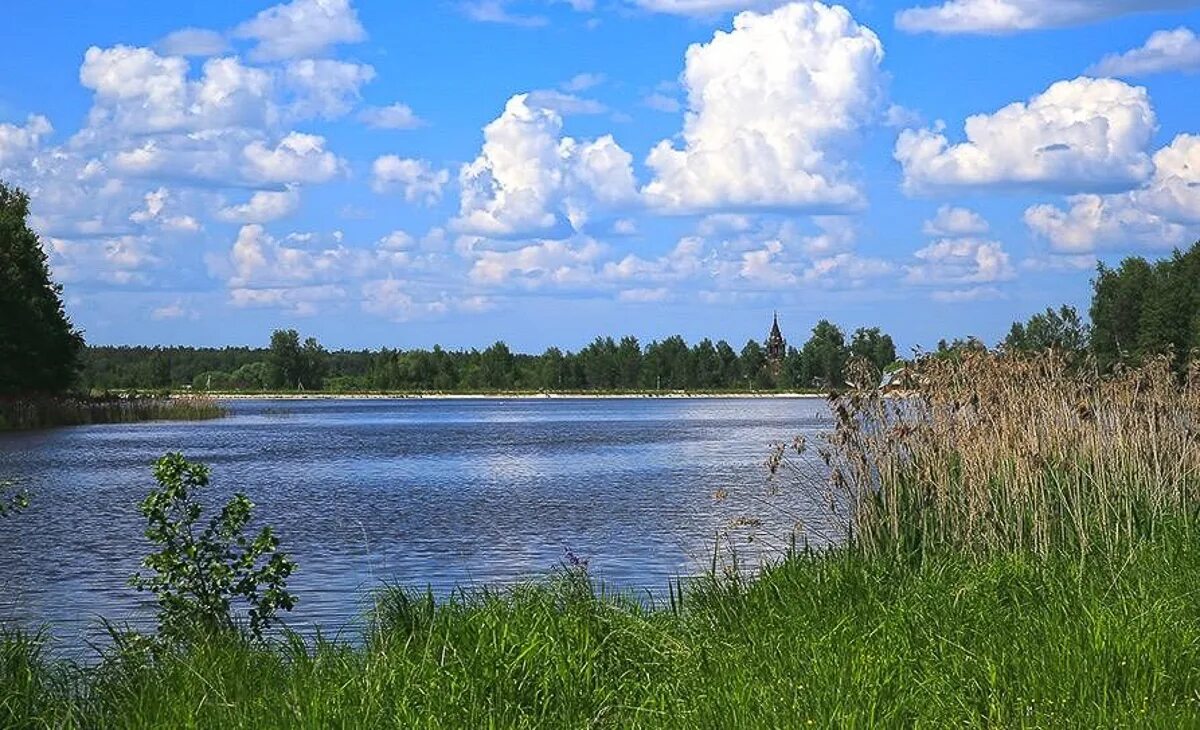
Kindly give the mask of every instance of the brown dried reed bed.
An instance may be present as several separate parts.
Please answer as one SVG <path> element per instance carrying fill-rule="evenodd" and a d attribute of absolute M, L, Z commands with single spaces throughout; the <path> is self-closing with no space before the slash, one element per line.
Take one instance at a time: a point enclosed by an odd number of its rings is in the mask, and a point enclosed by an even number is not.
<path fill-rule="evenodd" d="M 837 429 L 817 451 L 830 477 L 821 497 L 845 540 L 868 553 L 919 553 L 940 547 L 980 554 L 1025 550 L 1043 556 L 1056 549 L 1114 551 L 1135 539 L 1152 535 L 1165 520 L 1192 522 L 1200 506 L 1200 362 L 1182 379 L 1165 357 L 1105 377 L 1055 354 L 1024 356 L 970 351 L 954 358 L 923 357 L 908 372 L 909 391 L 888 394 L 874 387 L 858 387 L 831 400 Z M 778 453 L 772 466 L 801 468 L 795 455 L 807 453 L 804 443 Z"/>

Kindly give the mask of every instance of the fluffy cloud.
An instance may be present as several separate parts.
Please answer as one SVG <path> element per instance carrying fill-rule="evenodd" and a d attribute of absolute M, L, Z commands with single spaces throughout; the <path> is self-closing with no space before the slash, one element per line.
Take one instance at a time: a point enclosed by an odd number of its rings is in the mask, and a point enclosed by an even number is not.
<path fill-rule="evenodd" d="M 1079 195 L 1068 198 L 1069 209 L 1064 210 L 1054 205 L 1036 205 L 1027 210 L 1023 219 L 1032 231 L 1048 240 L 1056 251 L 1076 253 L 1090 252 L 1101 246 L 1135 243 L 1160 248 L 1167 248 L 1188 243 L 1200 234 L 1200 136 L 1180 135 L 1154 156 L 1155 171 L 1152 179 L 1139 189 L 1125 193 L 1108 195 Z"/>
<path fill-rule="evenodd" d="M 96 239 L 76 240 L 53 238 L 48 239 L 48 255 L 55 279 L 61 282 L 101 281 L 106 283 L 122 285 L 147 281 L 147 270 L 159 266 L 163 259 L 154 253 L 150 239 L 144 236 L 132 235 L 122 235 Z"/>
<path fill-rule="evenodd" d="M 269 288 L 234 288 L 230 290 L 230 301 L 237 308 L 267 308 L 280 309 L 297 316 L 312 316 L 317 313 L 319 304 L 345 299 L 346 295 L 345 289 L 335 285 L 316 285 L 312 286 Z"/>
<path fill-rule="evenodd" d="M 767 15 L 745 12 L 734 19 L 732 32 L 717 32 L 709 43 L 690 46 L 682 79 L 688 98 L 681 148 L 668 139 L 657 144 L 646 160 L 656 177 L 643 189 L 649 202 L 663 209 L 680 212 L 737 208 L 838 209 L 861 205 L 862 193 L 848 178 L 842 147 L 874 116 L 882 96 L 880 64 L 884 53 L 876 34 L 856 23 L 847 10 L 818 3 L 793 3 Z"/>
<path fill-rule="evenodd" d="M 1009 257 L 1000 243 L 972 238 L 940 239 L 914 253 L 919 262 L 905 267 L 907 282 L 913 284 L 972 284 L 996 282 L 1010 279 L 1015 275 Z"/>
<path fill-rule="evenodd" d="M 294 0 L 292 2 L 267 8 L 235 29 L 234 35 L 240 38 L 254 39 L 258 43 L 250 55 L 257 60 L 275 60 L 320 55 L 331 46 L 342 43 L 355 43 L 365 39 L 366 34 L 348 0 Z"/>
<path fill-rule="evenodd" d="M 784 4 L 789 0 L 633 0 L 636 5 L 648 11 L 677 15 L 698 16 L 709 16 L 720 13 L 747 10 L 769 10 Z"/>
<path fill-rule="evenodd" d="M 419 118 L 409 106 L 400 103 L 396 103 L 385 107 L 368 107 L 358 114 L 359 120 L 371 127 L 379 129 L 393 129 L 406 130 L 419 128 L 424 125 L 424 121 Z"/>
<path fill-rule="evenodd" d="M 287 64 L 285 72 L 286 83 L 298 94 L 292 106 L 292 113 L 301 118 L 319 117 L 330 119 L 344 115 L 359 101 L 361 87 L 375 78 L 375 71 L 372 66 L 327 59 L 305 59 Z"/>
<path fill-rule="evenodd" d="M 133 212 L 129 216 L 130 221 L 141 224 L 155 224 L 165 231 L 186 232 L 196 232 L 201 230 L 201 225 L 195 218 L 189 215 L 172 215 L 166 211 L 171 197 L 169 190 L 163 186 L 155 190 L 147 193 L 144 197 L 144 207 Z"/>
<path fill-rule="evenodd" d="M 939 5 L 916 7 L 903 10 L 896 14 L 896 27 L 909 32 L 931 32 L 947 34 L 964 33 L 1007 33 L 1053 27 L 1076 25 L 1137 12 L 1178 9 L 1200 5 L 1196 0 L 947 0 Z"/>
<path fill-rule="evenodd" d="M 470 295 L 454 298 L 444 292 L 433 294 L 416 282 L 388 278 L 364 283 L 361 288 L 362 296 L 362 310 L 394 321 L 403 322 L 429 315 L 439 315 L 453 311 L 474 313 L 491 309 L 494 305 L 486 296 Z"/>
<path fill-rule="evenodd" d="M 405 199 L 409 202 L 420 202 L 431 206 L 441 200 L 443 187 L 449 182 L 450 172 L 444 169 L 436 169 L 426 160 L 409 159 L 401 158 L 395 155 L 388 155 L 377 158 L 372 165 L 372 185 L 376 192 L 385 193 L 394 188 L 402 188 Z"/>
<path fill-rule="evenodd" d="M 53 133 L 53 127 L 46 117 L 38 115 L 30 115 L 23 126 L 6 123 L 0 124 L 0 171 L 4 171 L 11 166 L 27 164 L 38 151 L 44 138 Z"/>
<path fill-rule="evenodd" d="M 905 130 L 899 135 L 894 154 L 903 167 L 906 188 L 913 192 L 949 186 L 1019 186 L 1075 190 L 1101 190 L 1133 186 L 1145 180 L 1153 171 L 1146 149 L 1157 124 L 1146 90 L 1111 79 L 1080 78 L 1057 82 L 1028 102 L 1015 102 L 992 114 L 978 114 L 965 120 L 966 142 L 953 144 L 938 130 Z"/>
<path fill-rule="evenodd" d="M 454 228 L 467 233 L 498 237 L 561 231 L 567 225 L 579 231 L 596 210 L 616 208 L 631 203 L 636 197 L 631 158 L 610 135 L 586 142 L 562 135 L 562 117 L 555 110 L 530 105 L 525 94 L 510 98 L 502 115 L 484 128 L 484 143 L 480 156 L 460 169 L 459 178 L 462 191 L 460 214 L 453 222 Z"/>
<path fill-rule="evenodd" d="M 158 49 L 170 56 L 198 56 L 203 57 L 221 55 L 229 49 L 229 44 L 226 38 L 221 34 L 211 30 L 196 28 L 183 28 L 169 34 L 159 41 L 157 45 Z"/>
<path fill-rule="evenodd" d="M 288 183 L 301 182 L 316 183 L 328 181 L 344 169 L 344 162 L 331 152 L 325 150 L 325 140 L 322 136 L 292 132 L 283 137 L 274 148 L 269 148 L 261 141 L 252 142 L 245 147 L 243 153 L 248 177 L 261 183 Z"/>
<path fill-rule="evenodd" d="M 334 246 L 320 248 L 313 245 L 316 236 L 306 235 L 291 235 L 282 240 L 276 239 L 259 224 L 249 224 L 241 227 L 227 258 L 210 261 L 210 267 L 214 273 L 224 276 L 231 289 L 253 288 L 258 289 L 286 288 L 290 286 L 321 284 L 340 284 L 412 264 L 407 253 L 377 247 L 373 249 L 351 248 L 342 244 L 340 235 L 334 235 Z"/>
<path fill-rule="evenodd" d="M 89 125 L 96 130 L 103 129 L 111 133 L 154 133 L 203 130 L 239 125 L 263 125 L 273 121 L 274 108 L 271 103 L 273 80 L 270 72 L 241 64 L 235 57 L 211 59 L 204 63 L 201 77 L 194 81 L 188 79 L 189 63 L 181 57 L 159 55 L 151 49 L 119 45 L 105 49 L 92 47 L 87 50 L 80 71 L 80 82 L 95 93 L 95 104 L 89 115 Z"/>
<path fill-rule="evenodd" d="M 222 208 L 218 213 L 218 218 L 224 221 L 242 223 L 266 223 L 288 216 L 298 209 L 300 202 L 300 193 L 298 187 L 290 186 L 282 191 L 255 191 L 245 203 Z"/>
<path fill-rule="evenodd" d="M 1173 30 L 1164 30 L 1153 33 L 1142 47 L 1120 54 L 1109 55 L 1088 71 L 1099 76 L 1138 76 L 1173 71 L 1195 72 L 1200 69 L 1200 40 L 1191 29 L 1181 27 Z"/>
<path fill-rule="evenodd" d="M 977 213 L 965 208 L 944 205 L 939 208 L 934 218 L 926 221 L 923 227 L 923 231 L 926 235 L 947 237 L 966 236 L 986 233 L 989 229 L 989 225 L 985 219 Z"/>
<path fill-rule="evenodd" d="M 532 287 L 548 283 L 560 284 L 569 283 L 581 283 L 591 278 L 591 267 L 605 250 L 604 246 L 592 239 L 586 237 L 579 240 L 546 240 L 530 244 L 514 250 L 480 250 L 475 253 L 476 258 L 468 274 L 473 281 L 483 284 L 496 285 L 512 281 Z"/>

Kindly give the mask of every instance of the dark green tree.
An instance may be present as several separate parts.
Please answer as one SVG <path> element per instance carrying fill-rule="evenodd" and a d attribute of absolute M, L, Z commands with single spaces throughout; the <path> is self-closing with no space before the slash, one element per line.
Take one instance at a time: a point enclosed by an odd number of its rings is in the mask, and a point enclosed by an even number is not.
<path fill-rule="evenodd" d="M 845 366 L 849 356 L 849 349 L 846 345 L 844 334 L 837 326 L 826 320 L 821 320 L 814 327 L 810 337 L 801 350 L 801 372 L 808 382 L 802 384 L 811 387 L 835 388 L 845 384 L 844 377 Z"/>
<path fill-rule="evenodd" d="M 710 390 L 720 387 L 721 362 L 715 346 L 708 338 L 703 338 L 692 350 L 691 357 L 694 370 L 694 387 Z"/>
<path fill-rule="evenodd" d="M 754 340 L 749 340 L 741 351 L 739 359 L 739 369 L 743 383 L 739 383 L 739 387 L 762 387 L 764 381 L 769 380 L 769 371 L 767 367 L 767 360 L 765 351 L 762 345 Z"/>
<path fill-rule="evenodd" d="M 870 363 L 877 374 L 881 374 L 896 361 L 897 357 L 896 349 L 892 338 L 877 327 L 870 328 L 859 328 L 853 333 L 849 349 L 852 357 L 859 358 Z"/>
<path fill-rule="evenodd" d="M 266 360 L 268 372 L 267 385 L 273 389 L 294 389 L 300 383 L 304 373 L 304 357 L 301 348 L 299 333 L 293 329 L 276 330 L 272 333 L 268 355 Z"/>
<path fill-rule="evenodd" d="M 25 192 L 0 183 L 0 395 L 49 394 L 65 391 L 75 384 L 79 371 L 83 340 L 66 315 L 61 298 L 61 287 L 52 282 L 46 256 L 39 237 L 28 225 L 29 199 Z"/>
<path fill-rule="evenodd" d="M 1043 313 L 1034 314 L 1026 323 L 1014 323 L 1003 344 L 1006 349 L 1021 352 L 1036 352 L 1053 350 L 1070 355 L 1081 353 L 1089 346 L 1089 329 L 1072 306 L 1062 306 L 1058 311 L 1049 308 Z"/>
<path fill-rule="evenodd" d="M 640 344 L 637 338 L 632 336 L 625 336 L 619 342 L 616 353 L 617 381 L 618 386 L 625 389 L 633 389 L 638 387 L 643 356 Z"/>
<path fill-rule="evenodd" d="M 305 340 L 300 353 L 300 371 L 298 375 L 297 387 L 308 390 L 321 390 L 324 386 L 324 382 L 328 369 L 328 354 L 315 338 L 310 337 Z"/>
<path fill-rule="evenodd" d="M 1146 293 L 1151 289 L 1154 276 L 1153 268 L 1142 258 L 1126 258 L 1117 269 L 1111 269 L 1100 263 L 1093 285 L 1093 297 L 1090 310 L 1092 325 L 1092 349 L 1099 367 L 1106 369 L 1119 362 L 1132 360 L 1145 341 L 1139 336 Z"/>
<path fill-rule="evenodd" d="M 514 368 L 514 357 L 507 345 L 503 341 L 498 341 L 488 348 L 479 356 L 478 365 L 478 378 L 482 386 L 491 389 L 503 389 L 512 387 L 512 379 Z"/>

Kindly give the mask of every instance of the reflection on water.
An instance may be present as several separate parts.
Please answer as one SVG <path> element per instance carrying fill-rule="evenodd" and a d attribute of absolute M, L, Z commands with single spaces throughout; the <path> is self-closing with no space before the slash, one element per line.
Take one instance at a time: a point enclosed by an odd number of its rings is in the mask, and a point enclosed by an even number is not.
<path fill-rule="evenodd" d="M 609 586 L 662 594 L 669 578 L 698 571 L 709 561 L 715 535 L 733 516 L 756 510 L 752 499 L 763 496 L 769 445 L 826 430 L 830 421 L 823 401 L 790 399 L 481 400 L 234 402 L 232 418 L 212 422 L 97 426 L 0 436 L 0 477 L 15 479 L 34 494 L 30 510 L 1 524 L 0 620 L 48 624 L 68 648 L 95 634 L 97 617 L 143 623 L 151 606 L 125 583 L 146 548 L 137 504 L 152 485 L 150 465 L 162 452 L 178 450 L 213 467 L 212 500 L 238 489 L 251 497 L 300 566 L 290 583 L 301 602 L 287 620 L 298 629 L 317 624 L 329 631 L 356 625 L 367 590 L 385 581 L 447 592 L 454 587 L 508 582 L 554 569 L 566 548 L 590 559 L 591 571 Z M 732 498 L 717 504 L 711 495 L 726 489 Z"/>

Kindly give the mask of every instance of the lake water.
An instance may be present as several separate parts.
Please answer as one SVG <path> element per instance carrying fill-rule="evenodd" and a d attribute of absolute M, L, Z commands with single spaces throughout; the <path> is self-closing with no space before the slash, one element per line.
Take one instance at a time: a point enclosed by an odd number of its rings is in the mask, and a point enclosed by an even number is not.
<path fill-rule="evenodd" d="M 0 479 L 14 479 L 33 494 L 30 510 L 0 522 L 0 620 L 31 626 L 49 624 L 61 648 L 78 649 L 98 634 L 98 617 L 146 625 L 152 612 L 148 599 L 125 584 L 147 548 L 137 504 L 152 486 L 151 463 L 165 451 L 177 450 L 212 467 L 213 483 L 208 505 L 237 489 L 257 504 L 256 517 L 271 524 L 299 566 L 289 585 L 301 600 L 287 623 L 302 630 L 319 624 L 327 633 L 356 629 L 370 590 L 384 582 L 431 588 L 441 596 L 458 587 L 501 584 L 544 574 L 563 562 L 565 549 L 590 560 L 591 573 L 608 586 L 661 597 L 671 578 L 701 572 L 710 562 L 717 535 L 739 516 L 766 519 L 757 542 L 742 547 L 752 556 L 756 545 L 780 543 L 796 516 L 819 520 L 813 506 L 794 502 L 782 518 L 764 498 L 771 445 L 824 432 L 831 425 L 824 401 L 809 399 L 700 399 L 328 400 L 231 402 L 232 416 L 218 421 L 94 426 L 0 435 Z"/>

